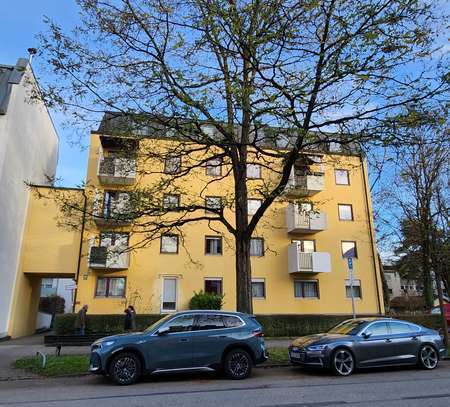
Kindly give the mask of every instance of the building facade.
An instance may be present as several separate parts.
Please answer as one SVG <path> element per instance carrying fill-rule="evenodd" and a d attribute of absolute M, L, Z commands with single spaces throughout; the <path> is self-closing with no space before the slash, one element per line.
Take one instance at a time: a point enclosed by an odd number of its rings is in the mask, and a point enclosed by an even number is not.
<path fill-rule="evenodd" d="M 7 336 L 17 298 L 16 291 L 20 285 L 25 290 L 39 290 L 39 281 L 29 281 L 19 272 L 21 251 L 30 194 L 26 183 L 50 184 L 51 180 L 55 175 L 58 153 L 58 137 L 46 107 L 39 99 L 30 100 L 32 94 L 38 92 L 37 84 L 30 65 L 27 59 L 19 59 L 15 66 L 0 65 L 0 229 L 0 310 L 0 338 Z"/>
<path fill-rule="evenodd" d="M 234 243 L 231 235 L 220 223 L 211 227 L 206 221 L 185 224 L 179 233 L 162 234 L 142 244 L 145 227 L 124 215 L 131 196 L 169 175 L 190 157 L 181 156 L 175 164 L 172 157 L 150 159 L 148 153 L 180 141 L 150 137 L 140 139 L 133 159 L 120 156 L 120 143 L 117 138 L 97 131 L 91 134 L 86 182 L 84 190 L 38 188 L 40 197 L 35 199 L 28 217 L 27 232 L 22 260 L 24 272 L 30 274 L 32 264 L 36 275 L 61 271 L 62 277 L 76 276 L 75 311 L 84 304 L 89 304 L 89 314 L 121 314 L 126 305 L 133 304 L 138 313 L 152 314 L 167 313 L 187 309 L 194 293 L 202 291 L 224 294 L 224 310 L 236 310 L 236 284 Z M 384 314 L 381 277 L 376 255 L 370 194 L 368 188 L 366 163 L 361 155 L 335 152 L 305 153 L 312 164 L 307 174 L 294 171 L 284 192 L 265 213 L 252 237 L 251 246 L 253 308 L 255 314 L 352 314 L 352 293 L 358 314 Z M 177 194 L 173 193 L 170 185 L 149 197 L 168 210 L 166 217 L 182 202 L 204 201 L 205 207 L 200 215 L 221 204 L 233 191 L 232 176 L 217 176 L 227 174 L 227 164 L 207 161 L 178 181 Z M 248 167 L 249 216 L 257 209 L 260 201 L 257 191 L 270 176 L 263 165 L 254 160 Z M 82 218 L 71 221 L 77 228 L 60 228 L 57 219 L 68 219 L 67 213 L 61 213 L 61 194 L 70 194 L 84 210 Z M 348 257 L 353 259 L 354 276 L 353 287 L 349 282 Z M 223 215 L 228 219 L 234 219 L 233 205 L 223 207 Z M 219 182 L 210 182 L 215 176 Z"/>

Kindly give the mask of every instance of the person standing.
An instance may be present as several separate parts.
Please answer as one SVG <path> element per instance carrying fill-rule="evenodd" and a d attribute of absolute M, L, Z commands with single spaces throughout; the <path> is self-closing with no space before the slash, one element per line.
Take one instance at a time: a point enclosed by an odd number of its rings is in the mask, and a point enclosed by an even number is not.
<path fill-rule="evenodd" d="M 136 312 L 134 308 L 134 306 L 130 305 L 128 307 L 129 311 L 130 309 L 131 321 L 131 329 L 132 331 L 136 331 Z"/>
<path fill-rule="evenodd" d="M 124 324 L 124 330 L 127 332 L 131 332 L 136 330 L 136 323 L 135 312 L 134 307 L 130 305 L 124 311 L 125 315 Z"/>
<path fill-rule="evenodd" d="M 78 312 L 75 321 L 75 331 L 77 335 L 85 335 L 86 321 L 86 314 L 88 309 L 88 305 L 86 303 Z"/>

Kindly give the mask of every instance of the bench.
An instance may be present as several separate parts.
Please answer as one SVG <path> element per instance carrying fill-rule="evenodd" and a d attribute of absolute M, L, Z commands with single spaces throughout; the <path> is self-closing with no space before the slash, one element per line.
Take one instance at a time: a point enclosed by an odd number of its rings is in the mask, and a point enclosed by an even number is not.
<path fill-rule="evenodd" d="M 44 345 L 50 347 L 56 347 L 56 354 L 59 355 L 62 347 L 65 346 L 89 346 L 95 341 L 103 337 L 108 336 L 108 334 L 90 334 L 86 335 L 44 335 Z"/>

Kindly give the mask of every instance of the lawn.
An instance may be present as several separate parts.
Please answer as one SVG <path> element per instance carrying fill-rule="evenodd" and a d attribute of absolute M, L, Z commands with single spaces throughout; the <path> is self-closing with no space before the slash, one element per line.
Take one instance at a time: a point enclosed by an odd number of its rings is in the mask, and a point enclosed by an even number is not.
<path fill-rule="evenodd" d="M 269 348 L 268 347 L 269 358 L 267 362 L 266 363 L 280 364 L 289 363 L 288 350 L 286 347 L 273 347 Z"/>
<path fill-rule="evenodd" d="M 16 360 L 12 365 L 15 369 L 23 369 L 27 371 L 45 376 L 52 377 L 68 375 L 84 374 L 88 372 L 89 364 L 89 355 L 69 355 L 61 356 L 47 355 L 46 367 L 42 369 L 42 358 L 34 357 L 27 357 Z"/>

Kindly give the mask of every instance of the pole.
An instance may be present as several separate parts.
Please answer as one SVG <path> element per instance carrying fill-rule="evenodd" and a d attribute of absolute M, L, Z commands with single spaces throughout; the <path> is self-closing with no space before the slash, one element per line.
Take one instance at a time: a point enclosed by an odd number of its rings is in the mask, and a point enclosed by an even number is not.
<path fill-rule="evenodd" d="M 439 302 L 439 306 L 442 320 L 441 319 L 442 324 L 444 340 L 445 345 L 447 349 L 449 345 L 449 340 L 448 325 L 447 323 L 445 310 L 444 308 L 443 297 L 441 277 L 439 273 L 435 273 L 435 281 L 436 283 Z"/>
<path fill-rule="evenodd" d="M 351 298 L 352 306 L 352 318 L 354 319 L 356 318 L 355 305 L 354 288 L 354 284 L 353 265 L 353 261 L 351 257 L 347 258 L 348 263 L 348 267 L 350 284 Z"/>

